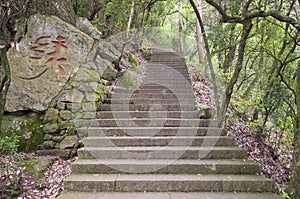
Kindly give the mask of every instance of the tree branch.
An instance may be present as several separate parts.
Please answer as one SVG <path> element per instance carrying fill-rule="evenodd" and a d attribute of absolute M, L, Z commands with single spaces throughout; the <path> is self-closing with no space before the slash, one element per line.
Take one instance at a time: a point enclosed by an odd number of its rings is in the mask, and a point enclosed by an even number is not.
<path fill-rule="evenodd" d="M 243 16 L 241 17 L 229 16 L 221 6 L 213 0 L 207 0 L 205 1 L 219 11 L 222 17 L 221 22 L 228 23 L 244 23 L 255 18 L 264 17 L 272 17 L 278 20 L 278 21 L 285 22 L 291 24 L 298 30 L 300 30 L 300 25 L 297 21 L 297 20 L 291 17 L 282 15 L 278 12 L 276 10 L 266 11 L 261 11 L 250 13 L 246 10 L 245 11 L 246 8 L 243 9 Z M 246 4 L 246 7 L 249 4 L 249 0 Z"/>

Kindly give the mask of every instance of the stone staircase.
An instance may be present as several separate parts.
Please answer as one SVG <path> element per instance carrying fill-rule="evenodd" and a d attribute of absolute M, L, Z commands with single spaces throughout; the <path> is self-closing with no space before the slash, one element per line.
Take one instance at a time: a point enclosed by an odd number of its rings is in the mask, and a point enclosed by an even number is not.
<path fill-rule="evenodd" d="M 105 100 L 98 115 L 99 119 L 95 119 L 81 122 L 89 126 L 80 129 L 81 134 L 88 136 L 83 139 L 84 147 L 78 151 L 78 159 L 72 165 L 72 174 L 64 181 L 65 191 L 59 198 L 151 198 L 205 198 L 216 199 L 223 198 L 227 199 L 240 198 L 248 199 L 253 198 L 273 199 L 280 198 L 275 192 L 275 185 L 273 181 L 258 175 L 260 173 L 258 165 L 245 159 L 246 155 L 245 151 L 235 146 L 234 138 L 226 136 L 226 130 L 216 127 L 216 121 L 200 119 L 184 59 L 172 52 L 166 52 L 154 51 L 151 63 L 147 66 L 146 75 L 140 88 L 136 90 L 121 88 L 116 88 L 109 98 Z"/>

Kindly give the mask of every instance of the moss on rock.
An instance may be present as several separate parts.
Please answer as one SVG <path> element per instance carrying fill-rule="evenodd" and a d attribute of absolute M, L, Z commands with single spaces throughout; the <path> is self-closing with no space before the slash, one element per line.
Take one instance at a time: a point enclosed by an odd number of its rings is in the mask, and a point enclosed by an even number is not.
<path fill-rule="evenodd" d="M 127 88 L 132 89 L 137 89 L 139 86 L 139 82 L 137 78 L 138 77 L 136 77 L 129 71 L 127 71 L 123 74 L 122 79 L 122 85 Z"/>
<path fill-rule="evenodd" d="M 4 115 L 1 127 L 1 131 L 5 135 L 9 136 L 16 135 L 20 136 L 19 145 L 19 151 L 29 152 L 34 151 L 38 148 L 38 145 L 42 144 L 44 140 L 44 135 L 42 121 L 39 117 L 22 116 L 10 115 Z"/>

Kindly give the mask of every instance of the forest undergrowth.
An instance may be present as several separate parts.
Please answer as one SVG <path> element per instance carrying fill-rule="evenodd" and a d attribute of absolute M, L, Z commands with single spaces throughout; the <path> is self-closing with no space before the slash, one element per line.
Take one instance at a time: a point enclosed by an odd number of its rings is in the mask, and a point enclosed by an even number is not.
<path fill-rule="evenodd" d="M 234 98 L 229 106 L 226 117 L 227 119 L 224 125 L 228 132 L 228 136 L 235 136 L 236 144 L 240 147 L 246 150 L 249 159 L 259 164 L 261 171 L 261 175 L 265 176 L 274 180 L 277 186 L 279 192 L 284 193 L 289 183 L 292 163 L 292 154 L 293 148 L 289 145 L 279 145 L 278 142 L 279 138 L 286 139 L 284 133 L 279 131 L 277 132 L 268 132 L 268 139 L 263 140 L 263 141 L 258 138 L 256 133 L 257 129 L 249 124 L 250 119 L 248 114 L 239 111 L 238 103 L 234 103 L 240 99 Z M 213 98 L 213 91 L 211 87 L 211 83 L 208 76 L 199 72 L 199 68 L 195 66 L 188 66 L 190 75 L 196 98 L 198 104 L 205 104 L 214 108 L 215 106 Z"/>

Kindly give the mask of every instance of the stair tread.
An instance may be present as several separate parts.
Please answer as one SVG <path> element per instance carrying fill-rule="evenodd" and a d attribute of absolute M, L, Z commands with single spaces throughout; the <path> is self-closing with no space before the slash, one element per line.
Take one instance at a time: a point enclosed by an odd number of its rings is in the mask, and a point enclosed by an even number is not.
<path fill-rule="evenodd" d="M 210 150 L 208 151 L 217 150 L 227 151 L 231 150 L 244 151 L 244 150 L 236 146 L 191 146 L 187 145 L 189 146 L 123 146 L 103 147 L 89 147 L 89 146 L 79 149 L 79 151 L 84 150 L 98 150 L 105 151 L 103 150 L 117 151 L 121 150 L 130 151 L 137 151 L 146 150 L 157 151 L 155 150 L 163 151 L 170 150 L 168 151 L 185 150 L 183 151 L 190 150 Z"/>
<path fill-rule="evenodd" d="M 129 130 L 133 129 L 138 130 L 144 130 L 151 129 L 160 130 L 158 129 L 165 130 L 190 130 L 188 129 L 194 130 L 198 129 L 213 130 L 224 130 L 223 128 L 213 127 L 122 127 L 95 127 L 92 126 L 87 128 L 91 130 L 96 129 L 94 130 L 99 129 L 107 130 L 114 129 L 122 129 Z M 171 117 L 170 119 L 172 119 Z"/>
<path fill-rule="evenodd" d="M 107 118 L 109 119 L 94 119 L 96 120 L 100 120 L 102 121 L 107 120 L 111 121 L 109 120 L 141 120 L 139 121 L 149 120 L 149 118 L 139 118 L 135 119 L 127 118 L 117 118 L 111 119 Z M 181 121 L 198 121 L 196 122 L 200 121 L 199 122 L 203 121 L 203 122 L 206 120 L 196 119 L 192 119 L 194 118 L 189 119 L 185 118 L 171 118 L 168 120 Z M 166 120 L 166 118 L 154 118 L 156 119 L 151 119 L 154 120 Z M 215 120 L 207 120 L 209 121 L 216 122 Z"/>
<path fill-rule="evenodd" d="M 157 175 L 149 174 L 74 174 L 66 178 L 67 181 L 125 181 L 123 180 L 132 181 L 145 181 L 149 182 L 154 181 L 160 182 L 158 181 L 240 181 L 257 182 L 261 181 L 268 182 L 273 182 L 272 180 L 258 175 L 248 175 L 232 174 L 228 175 L 224 174 L 216 175 L 217 174 L 209 175 L 204 175 L 182 174 L 155 174 Z"/>
<path fill-rule="evenodd" d="M 155 140 L 164 139 L 226 139 L 234 139 L 234 137 L 224 136 L 188 136 L 155 136 L 155 137 L 148 135 L 150 136 L 102 136 L 104 137 L 98 136 L 90 136 L 86 138 L 85 139 L 85 140 L 90 139 L 123 139 L 121 140 L 128 139 L 157 139 Z"/>
<path fill-rule="evenodd" d="M 179 159 L 176 160 L 172 159 L 100 159 L 102 160 L 96 159 L 77 159 L 73 164 L 81 165 L 98 164 L 106 164 L 131 165 L 140 165 L 159 164 L 166 165 L 164 164 L 189 165 L 258 165 L 252 161 L 244 159 L 237 159 L 233 160 L 227 159 L 221 159 L 205 160 L 207 159 L 202 160 L 202 159 L 197 160 L 189 159 L 183 159 L 185 160 Z"/>
<path fill-rule="evenodd" d="M 193 192 L 189 193 L 183 192 L 138 192 L 132 193 L 134 192 L 110 193 L 96 193 L 74 192 L 65 192 L 57 198 L 60 199 L 71 199 L 69 198 L 76 199 L 121 199 L 119 198 L 126 199 L 180 199 L 184 198 L 191 199 L 221 199 L 219 198 L 226 199 L 283 199 L 279 195 L 271 193 L 242 193 L 244 192 L 239 193 L 217 192 L 213 193 L 207 192 Z"/>

